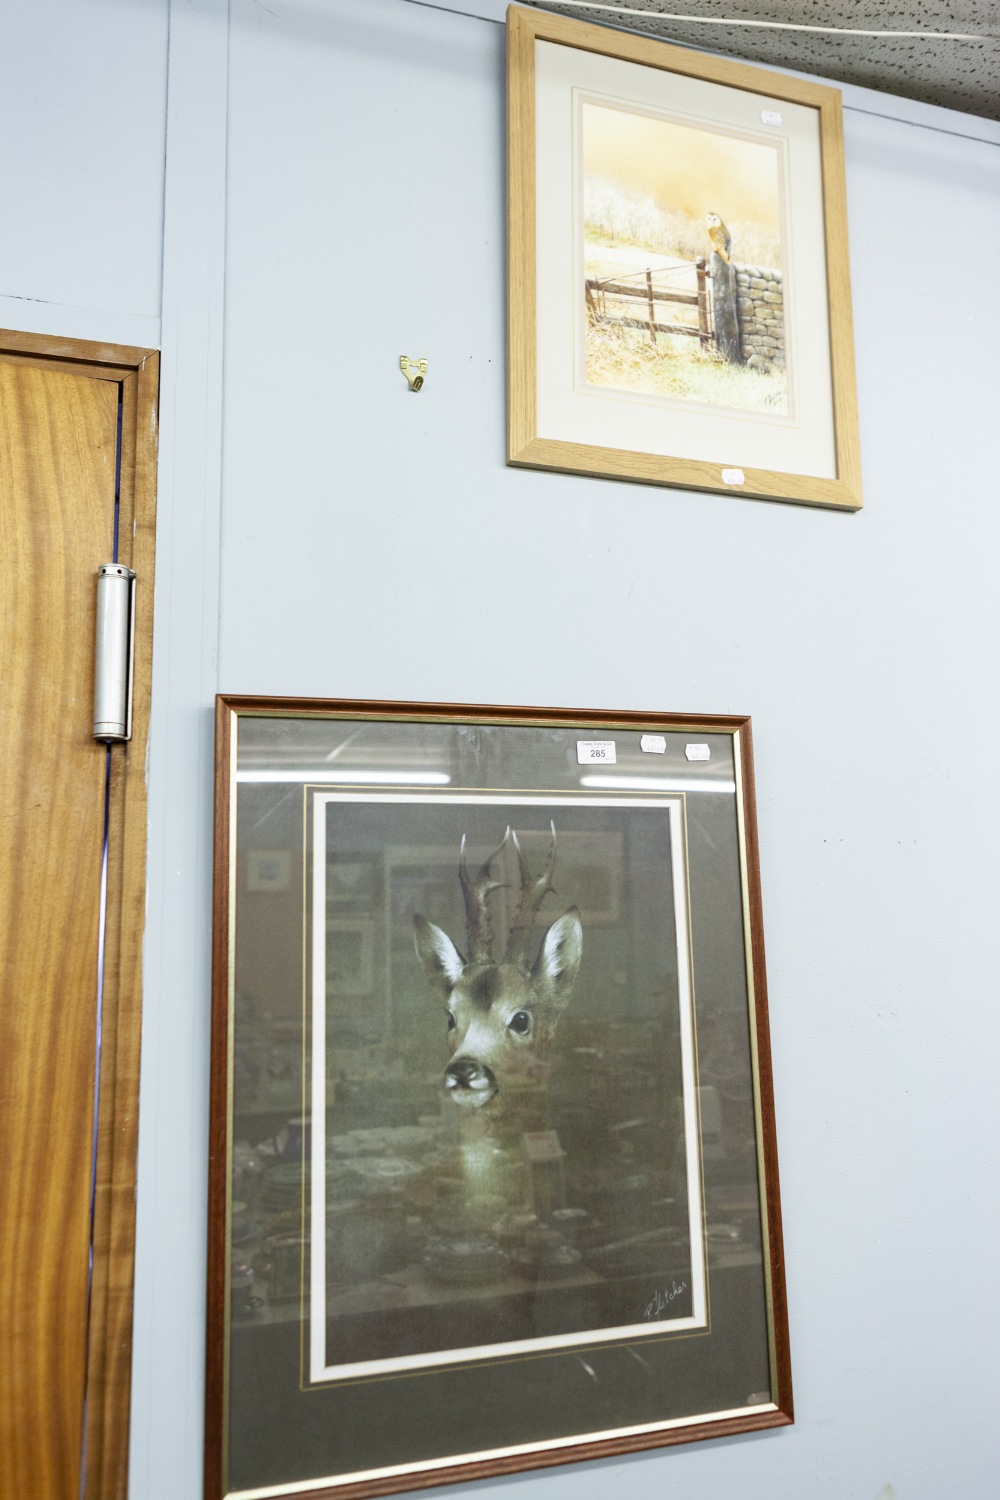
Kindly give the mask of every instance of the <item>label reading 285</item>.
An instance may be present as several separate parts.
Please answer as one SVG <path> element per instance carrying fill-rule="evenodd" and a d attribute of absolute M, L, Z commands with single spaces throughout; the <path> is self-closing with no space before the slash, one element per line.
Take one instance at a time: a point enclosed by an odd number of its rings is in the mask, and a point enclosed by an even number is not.
<path fill-rule="evenodd" d="M 616 763 L 616 750 L 614 741 L 593 740 L 595 741 L 577 741 L 577 756 L 579 764 L 588 764 L 595 763 L 607 765 L 612 765 Z"/>

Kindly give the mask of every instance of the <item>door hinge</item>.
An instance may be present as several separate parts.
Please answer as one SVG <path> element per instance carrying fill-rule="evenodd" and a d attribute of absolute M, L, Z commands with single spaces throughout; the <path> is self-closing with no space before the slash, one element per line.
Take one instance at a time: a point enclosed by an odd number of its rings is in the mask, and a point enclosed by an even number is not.
<path fill-rule="evenodd" d="M 131 738 L 136 573 L 131 569 L 118 563 L 107 563 L 98 568 L 93 728 L 93 738 L 107 742 L 125 742 Z"/>

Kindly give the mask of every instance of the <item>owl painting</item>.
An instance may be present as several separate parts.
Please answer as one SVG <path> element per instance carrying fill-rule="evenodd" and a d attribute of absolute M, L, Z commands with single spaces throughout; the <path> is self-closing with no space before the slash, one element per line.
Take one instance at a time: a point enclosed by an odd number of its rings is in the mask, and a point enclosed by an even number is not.
<path fill-rule="evenodd" d="M 708 228 L 708 234 L 714 248 L 724 262 L 730 264 L 731 235 L 725 223 L 717 213 L 711 212 L 706 215 L 706 224 Z"/>

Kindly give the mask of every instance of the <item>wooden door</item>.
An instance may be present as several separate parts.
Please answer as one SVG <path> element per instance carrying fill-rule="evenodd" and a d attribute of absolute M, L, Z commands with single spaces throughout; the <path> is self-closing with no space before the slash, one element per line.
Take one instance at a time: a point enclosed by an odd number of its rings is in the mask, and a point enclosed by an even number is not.
<path fill-rule="evenodd" d="M 135 752 L 141 773 L 147 715 L 152 514 L 148 494 L 152 454 L 141 454 L 140 411 L 155 390 L 155 356 L 147 374 L 145 351 L 110 350 L 0 334 L 0 551 L 6 573 L 0 612 L 0 1230 L 0 1495 L 45 1500 L 79 1500 L 86 1439 L 89 1495 L 124 1495 L 131 1284 L 131 1258 L 138 1047 L 138 972 L 145 831 L 135 815 Z M 109 751 L 91 738 L 96 569 L 115 556 L 117 522 L 119 562 L 146 561 L 137 694 L 138 741 Z M 99 1128 L 95 1136 L 95 1080 L 100 1056 Z"/>

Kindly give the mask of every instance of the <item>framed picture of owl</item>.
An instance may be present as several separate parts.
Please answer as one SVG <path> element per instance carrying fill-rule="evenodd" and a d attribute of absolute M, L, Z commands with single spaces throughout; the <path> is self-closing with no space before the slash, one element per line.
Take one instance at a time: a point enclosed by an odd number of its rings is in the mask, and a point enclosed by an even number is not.
<path fill-rule="evenodd" d="M 511 6 L 508 15 L 508 462 L 514 465 L 855 510 L 862 504 L 851 306 L 840 90 L 560 16 Z"/>
<path fill-rule="evenodd" d="M 743 716 L 225 696 L 217 700 L 213 1021 L 206 1408 L 206 1500 L 351 1500 L 789 1425 L 793 1420 L 749 723 Z M 265 844 L 281 853 L 282 881 L 245 879 Z"/>

